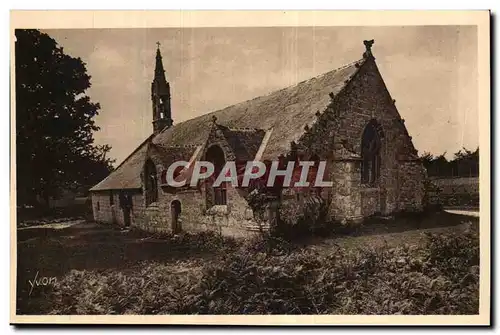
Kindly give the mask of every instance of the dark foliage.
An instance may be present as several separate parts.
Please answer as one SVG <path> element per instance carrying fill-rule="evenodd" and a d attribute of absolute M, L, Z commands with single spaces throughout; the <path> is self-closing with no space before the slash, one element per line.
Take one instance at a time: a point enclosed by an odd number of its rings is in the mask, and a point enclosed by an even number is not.
<path fill-rule="evenodd" d="M 98 114 L 100 107 L 98 103 L 92 102 L 85 92 L 91 86 L 85 65 L 80 58 L 74 58 L 65 54 L 62 48 L 49 36 L 36 30 L 17 29 L 15 33 L 16 39 L 15 47 L 16 109 L 16 132 L 17 202 L 19 206 L 28 205 L 37 205 L 41 198 L 47 204 L 50 197 L 55 197 L 64 189 L 75 190 L 89 188 L 107 175 L 112 170 L 112 161 L 106 156 L 110 149 L 108 145 L 99 146 L 94 144 L 93 133 L 100 129 L 95 124 L 94 117 Z"/>
<path fill-rule="evenodd" d="M 276 234 L 279 236 L 288 240 L 294 240 L 298 238 L 313 235 L 321 232 L 327 228 L 332 231 L 335 227 L 332 225 L 328 225 L 327 216 L 327 208 L 326 204 L 321 197 L 314 195 L 310 195 L 303 197 L 303 201 L 298 204 L 296 201 L 283 201 L 279 207 L 279 220 Z"/>
<path fill-rule="evenodd" d="M 464 148 L 453 155 L 455 157 L 449 161 L 445 157 L 445 153 L 438 156 L 434 156 L 429 153 L 424 153 L 421 157 L 424 166 L 427 170 L 428 176 L 433 177 L 475 177 L 479 176 L 479 147 L 474 152 Z"/>
<path fill-rule="evenodd" d="M 40 207 L 26 208 L 17 212 L 17 220 L 18 226 L 23 226 L 38 225 L 44 222 L 56 222 L 60 221 L 63 222 L 69 218 L 76 219 L 84 219 L 89 221 L 93 220 L 93 216 L 91 203 L 90 200 L 82 204 L 74 204 L 69 206 L 56 208 Z"/>

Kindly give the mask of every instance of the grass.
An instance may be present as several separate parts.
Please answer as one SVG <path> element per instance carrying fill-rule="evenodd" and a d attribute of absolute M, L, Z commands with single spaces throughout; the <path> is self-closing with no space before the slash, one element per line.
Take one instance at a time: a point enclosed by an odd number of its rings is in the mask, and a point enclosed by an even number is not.
<path fill-rule="evenodd" d="M 121 232 L 114 229 L 86 224 L 58 230 L 40 228 L 19 232 L 18 253 L 18 289 L 17 314 L 474 314 L 478 313 L 478 294 L 479 248 L 477 219 L 442 213 L 434 216 L 416 220 L 399 218 L 389 222 L 373 222 L 362 227 L 351 236 L 320 238 L 313 238 L 290 244 L 277 244 L 270 254 L 263 245 L 250 241 L 240 243 L 211 234 L 153 237 Z M 39 271 L 40 275 L 58 277 L 55 285 L 34 288 L 30 296 L 27 281 L 33 277 L 33 271 Z"/>

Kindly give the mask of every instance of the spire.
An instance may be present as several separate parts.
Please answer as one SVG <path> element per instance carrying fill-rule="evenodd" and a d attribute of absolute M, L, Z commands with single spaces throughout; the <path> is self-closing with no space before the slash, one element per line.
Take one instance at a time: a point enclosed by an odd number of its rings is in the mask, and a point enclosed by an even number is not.
<path fill-rule="evenodd" d="M 160 50 L 160 42 L 156 42 L 157 46 L 156 57 L 155 74 L 155 78 L 161 78 L 161 79 L 165 78 L 165 72 L 162 61 L 162 56 Z"/>
<path fill-rule="evenodd" d="M 166 127 L 172 126 L 173 122 L 171 115 L 171 107 L 170 86 L 166 79 L 160 49 L 160 43 L 157 42 L 156 60 L 154 77 L 151 86 L 151 93 L 153 112 L 153 130 L 155 134 L 158 133 Z"/>

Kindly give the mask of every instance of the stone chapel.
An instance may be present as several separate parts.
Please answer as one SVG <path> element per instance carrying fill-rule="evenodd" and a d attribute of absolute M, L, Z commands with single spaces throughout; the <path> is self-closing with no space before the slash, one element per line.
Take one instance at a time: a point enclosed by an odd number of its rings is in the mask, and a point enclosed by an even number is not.
<path fill-rule="evenodd" d="M 166 78 L 159 46 L 156 55 L 156 63 L 151 89 L 153 132 L 106 178 L 90 189 L 94 219 L 99 222 L 135 227 L 152 232 L 191 232 L 215 230 L 225 235 L 244 237 L 267 225 L 259 220 L 246 200 L 250 189 L 234 188 L 227 184 L 214 188 L 208 181 L 194 187 L 172 188 L 165 181 L 165 171 L 172 162 L 180 160 L 187 161 L 190 165 L 199 160 L 212 161 L 217 168 L 230 160 L 242 163 L 249 161 L 261 161 L 267 164 L 272 161 L 307 160 L 327 162 L 326 178 L 333 182 L 333 186 L 319 190 L 307 189 L 295 190 L 274 188 L 272 191 L 278 203 L 284 199 L 300 202 L 311 196 L 319 197 L 327 205 L 327 218 L 333 222 L 357 222 L 374 215 L 385 216 L 400 212 L 421 211 L 423 207 L 425 170 L 420 161 L 404 122 L 383 80 L 372 53 L 373 40 L 364 42 L 364 52 L 361 58 L 334 70 L 284 89 L 176 124 L 172 118 L 178 111 L 172 111 L 170 85 Z"/>

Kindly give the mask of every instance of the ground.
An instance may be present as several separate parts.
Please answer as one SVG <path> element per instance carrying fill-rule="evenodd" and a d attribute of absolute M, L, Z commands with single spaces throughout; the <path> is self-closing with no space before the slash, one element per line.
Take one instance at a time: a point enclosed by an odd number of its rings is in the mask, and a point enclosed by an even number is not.
<path fill-rule="evenodd" d="M 47 310 L 45 306 L 50 303 L 45 293 L 50 291 L 52 283 L 64 277 L 72 270 L 98 271 L 103 270 L 116 270 L 124 273 L 137 274 L 150 264 L 162 264 L 167 271 L 181 272 L 185 269 L 194 270 L 200 269 L 209 260 L 221 256 L 216 245 L 212 246 L 198 237 L 189 237 L 177 236 L 166 238 L 154 237 L 134 232 L 124 231 L 112 226 L 101 225 L 80 220 L 67 220 L 54 223 L 45 222 L 41 225 L 21 226 L 17 231 L 18 244 L 17 291 L 17 314 L 36 314 Z M 347 236 L 307 238 L 299 242 L 302 249 L 325 253 L 337 246 L 349 249 L 361 246 L 369 246 L 390 248 L 402 245 L 423 245 L 424 232 L 441 233 L 452 232 L 456 234 L 469 229 L 471 224 L 478 225 L 478 219 L 470 216 L 441 212 L 419 218 L 400 218 L 387 220 L 381 219 L 368 222 L 355 232 Z M 227 247 L 222 252 L 227 253 Z"/>

